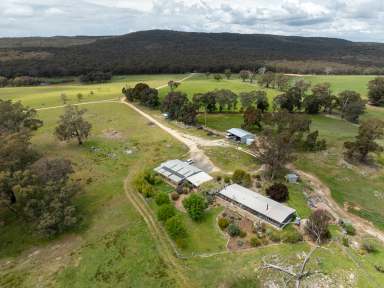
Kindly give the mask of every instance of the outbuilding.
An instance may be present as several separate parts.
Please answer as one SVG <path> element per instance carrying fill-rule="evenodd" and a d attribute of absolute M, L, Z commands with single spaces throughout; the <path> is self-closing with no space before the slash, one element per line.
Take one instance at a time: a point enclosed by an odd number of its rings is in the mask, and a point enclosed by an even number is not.
<path fill-rule="evenodd" d="M 298 175 L 293 173 L 290 173 L 285 176 L 287 182 L 292 183 L 297 183 L 299 179 L 299 176 Z"/>
<path fill-rule="evenodd" d="M 262 195 L 259 193 L 246 188 L 237 184 L 233 184 L 226 187 L 218 192 L 217 196 L 226 201 L 233 204 L 267 222 L 277 227 L 277 228 L 281 228 L 290 223 L 294 219 L 296 214 L 296 210 L 292 208 L 282 204 Z"/>
<path fill-rule="evenodd" d="M 204 183 L 212 180 L 213 178 L 208 174 L 202 170 L 188 162 L 176 159 L 174 160 L 169 160 L 163 163 L 159 166 L 154 169 L 154 171 L 160 174 L 173 183 L 178 185 L 185 181 L 189 182 L 191 184 L 195 187 L 198 187 Z"/>
<path fill-rule="evenodd" d="M 255 137 L 255 135 L 254 134 L 242 129 L 238 128 L 232 128 L 228 130 L 227 131 L 227 138 L 235 140 L 241 143 L 249 145 L 254 141 Z"/>

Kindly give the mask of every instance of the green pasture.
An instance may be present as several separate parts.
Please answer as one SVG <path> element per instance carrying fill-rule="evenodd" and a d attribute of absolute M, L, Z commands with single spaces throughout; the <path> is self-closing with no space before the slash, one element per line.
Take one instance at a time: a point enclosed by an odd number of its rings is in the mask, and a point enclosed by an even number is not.
<path fill-rule="evenodd" d="M 76 203 L 84 216 L 81 226 L 56 239 L 43 240 L 33 234 L 4 211 L 0 211 L 0 218 L 6 217 L 10 224 L 0 226 L 0 287 L 92 287 L 175 287 L 174 273 L 163 260 L 156 248 L 156 239 L 152 238 L 145 222 L 125 196 L 122 182 L 127 176 L 130 181 L 135 174 L 145 168 L 150 168 L 167 159 L 183 158 L 188 150 L 173 138 L 124 105 L 117 103 L 83 105 L 88 111 L 86 118 L 93 124 L 92 134 L 84 146 L 78 146 L 75 142 L 61 143 L 53 137 L 53 131 L 62 108 L 37 112 L 44 124 L 33 139 L 33 145 L 47 156 L 68 158 L 73 161 L 77 172 L 74 178 L 85 186 L 85 191 L 78 196 Z M 342 205 L 349 201 L 354 212 L 372 221 L 384 230 L 383 195 L 384 180 L 383 169 L 362 170 L 358 167 L 345 167 L 342 161 L 342 142 L 353 138 L 358 127 L 345 121 L 320 115 L 312 117 L 312 130 L 317 129 L 329 144 L 329 150 L 317 153 L 308 153 L 300 155 L 295 163 L 298 167 L 319 177 L 332 191 L 332 196 Z M 204 257 L 193 257 L 180 261 L 191 284 L 197 287 L 225 287 L 241 278 L 255 277 L 261 273 L 258 269 L 264 257 L 281 257 L 286 264 L 302 263 L 302 251 L 309 251 L 310 247 L 306 243 L 273 245 L 252 250 L 227 253 Z M 61 105 L 60 94 L 65 93 L 72 103 L 77 103 L 76 94 L 83 93 L 83 102 L 113 98 L 118 98 L 124 85 L 133 85 L 138 82 L 145 82 L 154 87 L 165 85 L 169 79 L 182 79 L 186 75 L 139 75 L 115 77 L 111 83 L 92 85 L 81 85 L 76 83 L 39 87 L 0 88 L 0 98 L 18 100 L 34 108 Z M 334 241 L 316 252 L 308 267 L 312 270 L 321 270 L 334 281 L 335 286 L 356 287 L 377 287 L 384 282 L 384 276 L 375 270 L 374 265 L 383 265 L 384 248 L 379 245 L 379 252 L 367 255 L 350 248 L 345 248 Z M 216 225 L 215 220 L 221 208 L 208 210 L 206 218 L 202 223 L 193 223 L 186 214 L 181 214 L 186 223 L 189 234 L 187 244 L 183 251 L 188 256 L 202 253 L 224 251 L 225 240 Z M 217 88 L 227 88 L 237 92 L 258 89 L 257 84 L 244 83 L 237 79 L 217 81 L 200 75 L 181 84 L 179 90 L 187 92 L 191 98 L 194 93 L 203 92 Z M 239 167 L 251 171 L 257 169 L 259 164 L 245 154 L 230 148 L 206 148 L 207 153 L 215 164 L 227 172 L 232 171 L 231 162 L 237 161 Z M 208 126 L 223 131 L 229 128 L 241 126 L 242 114 L 208 114 Z M 296 208 L 302 218 L 310 214 L 303 195 L 305 184 L 289 185 L 290 193 L 289 205 Z M 62 257 L 49 258 L 49 252 L 56 244 L 62 252 Z M 281 275 L 270 271 L 261 275 L 261 279 L 266 280 Z M 367 117 L 374 115 L 382 116 L 380 108 L 368 109 Z M 77 241 L 76 248 L 70 249 L 63 245 L 75 237 Z M 37 249 L 40 253 L 36 260 L 30 261 L 28 256 Z M 171 123 L 172 127 L 187 133 L 192 130 Z M 112 139 L 107 131 L 117 131 L 119 136 Z M 52 274 L 52 267 L 61 266 L 58 273 Z M 5 269 L 1 265 L 8 261 L 15 261 Z M 205 133 L 194 129 L 192 134 L 201 136 Z M 157 110 L 152 114 L 165 123 Z M 281 92 L 269 90 L 270 97 Z M 164 88 L 160 94 L 165 95 L 169 88 Z"/>
<path fill-rule="evenodd" d="M 0 88 L 0 99 L 11 99 L 15 101 L 22 101 L 24 104 L 34 108 L 41 108 L 60 105 L 64 105 L 61 99 L 61 94 L 65 94 L 68 99 L 68 103 L 73 104 L 78 103 L 77 94 L 81 93 L 83 98 L 80 102 L 85 102 L 112 99 L 117 99 L 122 96 L 121 90 L 125 86 L 131 87 L 140 82 L 144 82 L 154 88 L 167 84 L 169 79 L 182 79 L 186 75 L 134 75 L 132 76 L 115 76 L 111 82 L 99 84 L 92 84 L 86 85 L 77 83 L 73 83 L 53 85 L 32 87 L 22 87 L 14 88 L 12 87 Z"/>
<path fill-rule="evenodd" d="M 314 75 L 312 76 L 304 76 L 305 79 L 309 81 L 314 85 L 320 83 L 327 82 L 331 84 L 332 91 L 336 94 L 341 92 L 345 90 L 353 90 L 361 94 L 362 98 L 367 98 L 368 90 L 368 82 L 377 76 L 355 75 Z"/>
<path fill-rule="evenodd" d="M 71 233 L 81 236 L 81 247 L 72 257 L 77 266 L 70 265 L 56 277 L 56 287 L 82 287 L 130 283 L 136 287 L 162 287 L 174 286 L 174 282 L 168 270 L 157 253 L 155 242 L 148 232 L 146 224 L 127 199 L 124 193 L 123 184 L 124 177 L 131 177 L 144 168 L 151 167 L 171 157 L 177 158 L 185 153 L 186 149 L 170 136 L 147 125 L 147 121 L 129 108 L 118 103 L 107 103 L 103 105 L 88 105 L 87 119 L 93 124 L 92 136 L 82 147 L 73 142 L 67 144 L 59 143 L 53 136 L 53 130 L 62 108 L 38 112 L 45 125 L 36 134 L 32 141 L 36 148 L 52 157 L 64 157 L 73 161 L 77 172 L 74 178 L 84 184 L 86 191 L 78 196 L 77 205 L 84 215 L 82 225 Z M 14 257 L 33 247 L 40 250 L 47 249 L 48 241 L 43 241 L 32 234 L 21 223 L 14 222 L 0 228 L 0 260 Z M 50 259 L 51 263 L 40 262 L 0 271 L 0 287 L 35 287 L 39 278 L 43 283 L 52 281 L 52 275 L 48 275 L 49 265 L 54 265 L 58 259 Z M 120 133 L 120 139 L 110 139 L 105 133 L 112 129 Z M 66 240 L 64 236 L 49 242 L 51 246 Z M 12 284 L 20 280 L 17 276 L 20 271 L 24 276 L 18 286 Z M 69 254 L 74 251 L 62 251 Z M 125 152 L 131 150 L 131 155 Z"/>

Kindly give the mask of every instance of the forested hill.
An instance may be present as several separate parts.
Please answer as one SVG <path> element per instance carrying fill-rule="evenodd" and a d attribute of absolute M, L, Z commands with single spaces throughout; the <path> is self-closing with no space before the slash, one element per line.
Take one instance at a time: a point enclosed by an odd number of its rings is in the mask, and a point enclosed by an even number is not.
<path fill-rule="evenodd" d="M 78 75 L 97 70 L 111 72 L 115 74 L 146 73 L 173 73 L 195 71 L 203 72 L 208 71 L 215 72 L 230 68 L 234 71 L 242 69 L 255 69 L 266 64 L 270 69 L 285 72 L 312 73 L 353 73 L 380 74 L 384 73 L 384 44 L 374 43 L 360 43 L 331 38 L 315 38 L 253 34 L 211 33 L 197 33 L 156 30 L 137 32 L 121 36 L 77 39 L 85 42 L 78 42 L 74 45 L 49 45 L 49 40 L 45 40 L 45 45 L 36 46 L 26 45 L 11 46 L 0 48 L 0 74 L 9 77 L 17 75 L 45 76 Z"/>

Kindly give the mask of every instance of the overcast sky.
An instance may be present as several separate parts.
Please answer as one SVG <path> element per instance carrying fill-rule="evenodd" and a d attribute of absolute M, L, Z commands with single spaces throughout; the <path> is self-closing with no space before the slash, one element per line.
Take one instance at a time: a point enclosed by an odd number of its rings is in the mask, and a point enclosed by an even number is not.
<path fill-rule="evenodd" d="M 27 36 L 80 35 L 118 35 L 140 30 L 159 29 L 169 29 L 183 31 L 259 33 L 290 35 L 335 37 L 358 41 L 369 41 L 384 42 L 384 0 L 231 0 L 217 0 L 213 1 L 199 0 L 0 0 L 0 37 Z"/>

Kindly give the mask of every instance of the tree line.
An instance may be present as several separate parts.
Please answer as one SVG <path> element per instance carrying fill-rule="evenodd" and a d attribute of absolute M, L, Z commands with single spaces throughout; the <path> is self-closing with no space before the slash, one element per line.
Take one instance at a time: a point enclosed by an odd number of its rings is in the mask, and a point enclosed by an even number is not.
<path fill-rule="evenodd" d="M 43 126 L 43 122 L 37 118 L 36 111 L 25 107 L 19 102 L 15 103 L 8 101 L 0 100 L 0 208 L 4 208 L 15 216 L 23 225 L 27 225 L 30 230 L 47 237 L 52 237 L 74 227 L 82 219 L 74 200 L 76 195 L 82 192 L 82 186 L 71 178 L 74 172 L 72 161 L 61 158 L 52 158 L 34 149 L 31 144 L 31 140 L 35 132 Z M 79 111 L 77 107 L 67 106 L 64 113 L 60 118 L 55 133 L 59 140 L 69 140 L 76 137 L 80 145 L 86 139 L 91 128 L 90 124 L 82 118 L 84 111 Z M 6 214 L 5 225 L 9 224 L 7 220 L 13 218 L 10 214 Z"/>

